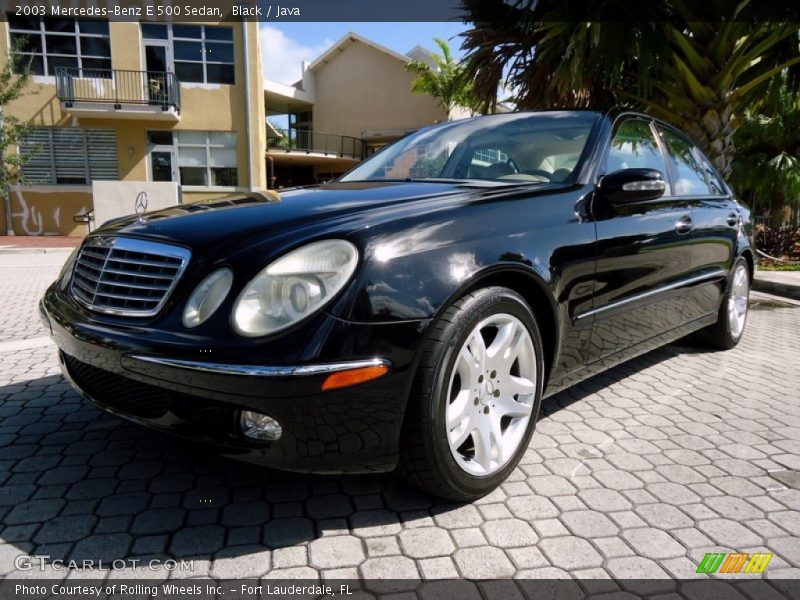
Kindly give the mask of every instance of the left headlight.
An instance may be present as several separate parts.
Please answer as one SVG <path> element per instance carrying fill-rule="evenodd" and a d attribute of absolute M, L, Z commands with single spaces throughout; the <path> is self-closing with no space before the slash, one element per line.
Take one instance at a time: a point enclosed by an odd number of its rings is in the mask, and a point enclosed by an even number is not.
<path fill-rule="evenodd" d="M 79 252 L 80 252 L 80 246 L 78 246 L 69 256 L 62 267 L 57 279 L 61 291 L 65 291 L 69 284 L 73 268 Z"/>
<path fill-rule="evenodd" d="M 190 328 L 198 326 L 210 317 L 221 305 L 228 293 L 233 281 L 233 272 L 227 268 L 222 268 L 213 272 L 201 281 L 192 293 L 183 312 L 182 322 L 185 327 Z"/>
<path fill-rule="evenodd" d="M 352 276 L 358 263 L 358 250 L 353 244 L 344 240 L 327 240 L 309 244 L 290 252 L 267 266 L 245 287 L 235 304 L 232 318 L 234 329 L 241 335 L 250 337 L 261 336 L 277 332 L 291 326 L 320 309 L 334 297 L 346 284 Z"/>

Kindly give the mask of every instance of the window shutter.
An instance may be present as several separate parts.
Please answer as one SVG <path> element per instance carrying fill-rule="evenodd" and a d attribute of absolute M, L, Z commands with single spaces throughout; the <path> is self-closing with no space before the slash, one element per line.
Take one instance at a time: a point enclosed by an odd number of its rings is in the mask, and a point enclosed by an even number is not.
<path fill-rule="evenodd" d="M 87 134 L 87 143 L 90 180 L 119 180 L 119 168 L 116 131 L 108 129 L 88 129 Z"/>
<path fill-rule="evenodd" d="M 31 155 L 22 170 L 25 184 L 72 184 L 85 185 L 94 180 L 119 180 L 119 173 L 116 130 L 108 129 L 56 128 L 32 128 L 20 142 L 19 147 L 21 153 Z"/>
<path fill-rule="evenodd" d="M 53 128 L 52 132 L 53 144 L 53 153 L 56 175 L 56 183 L 86 183 L 87 170 L 85 140 L 85 134 L 83 130 L 70 128 Z"/>
<path fill-rule="evenodd" d="M 26 135 L 20 140 L 19 149 L 20 153 L 29 157 L 27 162 L 22 166 L 23 184 L 50 184 L 55 182 L 51 152 L 52 148 L 50 130 L 46 128 L 35 128 L 28 131 Z"/>

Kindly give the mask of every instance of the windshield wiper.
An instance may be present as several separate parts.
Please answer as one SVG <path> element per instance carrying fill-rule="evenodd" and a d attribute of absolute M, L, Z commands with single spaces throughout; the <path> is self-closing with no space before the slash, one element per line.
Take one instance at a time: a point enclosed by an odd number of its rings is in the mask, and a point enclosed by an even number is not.
<path fill-rule="evenodd" d="M 550 183 L 545 181 L 538 182 L 532 181 L 510 181 L 464 178 L 420 177 L 416 178 L 409 177 L 407 178 L 391 178 L 352 180 L 343 181 L 342 183 L 439 183 L 463 186 L 488 187 L 516 187 L 534 185 L 540 185 Z"/>
<path fill-rule="evenodd" d="M 399 182 L 403 183 L 410 182 L 420 182 L 443 183 L 466 183 L 480 180 L 445 178 L 418 178 L 409 177 L 405 178 L 382 178 L 353 180 L 346 180 L 342 183 L 371 183 L 394 182 Z"/>
<path fill-rule="evenodd" d="M 401 181 L 412 182 L 437 183 L 442 183 L 466 186 L 491 187 L 497 187 L 502 185 L 504 183 L 490 180 L 467 178 L 454 178 L 432 177 L 423 177 L 421 178 L 407 178 Z"/>

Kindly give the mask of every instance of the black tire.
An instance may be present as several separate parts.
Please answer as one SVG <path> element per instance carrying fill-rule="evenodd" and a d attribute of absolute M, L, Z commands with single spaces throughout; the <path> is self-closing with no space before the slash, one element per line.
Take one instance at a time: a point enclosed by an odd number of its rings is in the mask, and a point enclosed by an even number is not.
<path fill-rule="evenodd" d="M 740 342 L 745 328 L 747 315 L 745 311 L 745 321 L 737 335 L 732 332 L 731 322 L 729 312 L 729 305 L 734 281 L 737 271 L 743 268 L 746 274 L 747 284 L 746 296 L 749 300 L 750 282 L 750 273 L 747 261 L 744 257 L 739 257 L 735 262 L 726 286 L 726 290 L 721 302 L 717 321 L 712 325 L 700 331 L 697 340 L 704 346 L 712 349 L 727 350 L 734 348 Z"/>
<path fill-rule="evenodd" d="M 397 474 L 409 483 L 435 496 L 459 502 L 471 501 L 490 493 L 512 472 L 526 449 L 533 431 L 541 402 L 544 372 L 542 342 L 535 316 L 523 298 L 512 290 L 501 287 L 486 287 L 467 294 L 451 306 L 432 324 L 423 346 L 421 360 L 409 399 L 401 437 L 400 458 Z M 454 367 L 457 354 L 474 327 L 484 319 L 498 313 L 512 314 L 524 324 L 531 338 L 536 358 L 536 389 L 531 416 L 517 450 L 503 467 L 494 474 L 480 477 L 468 473 L 459 466 L 453 456 L 448 443 L 445 421 L 449 375 Z"/>

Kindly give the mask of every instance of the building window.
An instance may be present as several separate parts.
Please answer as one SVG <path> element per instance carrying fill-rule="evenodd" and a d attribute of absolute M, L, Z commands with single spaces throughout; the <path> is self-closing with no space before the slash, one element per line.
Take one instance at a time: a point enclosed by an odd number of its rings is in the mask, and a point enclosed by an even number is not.
<path fill-rule="evenodd" d="M 212 132 L 180 131 L 176 133 L 178 153 L 178 161 L 181 185 L 216 186 L 238 186 L 236 146 L 236 135 L 232 132 Z"/>
<path fill-rule="evenodd" d="M 84 70 L 92 70 L 90 77 L 110 77 L 111 61 L 109 30 L 108 21 L 63 19 L 35 17 L 18 17 L 8 14 L 11 47 L 22 60 L 22 64 L 28 66 L 32 74 L 54 76 L 58 67 L 71 68 L 82 74 Z"/>
<path fill-rule="evenodd" d="M 236 187 L 238 183 L 236 133 L 232 132 L 177 131 L 149 131 L 148 136 L 151 158 L 151 172 L 154 181 L 171 181 L 173 172 L 170 165 L 176 154 L 177 172 L 181 186 L 213 186 Z"/>
<path fill-rule="evenodd" d="M 117 135 L 114 129 L 55 128 L 41 127 L 32 129 L 19 141 L 19 152 L 30 157 L 22 168 L 24 184 L 45 184 L 86 185 L 95 180 L 119 180 L 119 168 L 117 154 Z"/>
<path fill-rule="evenodd" d="M 233 31 L 231 27 L 200 25 L 157 24 L 142 24 L 142 35 L 145 40 L 168 40 L 171 50 L 172 62 L 175 74 L 180 81 L 185 82 L 227 84 L 235 84 Z"/>

